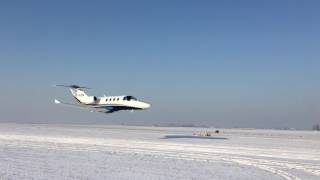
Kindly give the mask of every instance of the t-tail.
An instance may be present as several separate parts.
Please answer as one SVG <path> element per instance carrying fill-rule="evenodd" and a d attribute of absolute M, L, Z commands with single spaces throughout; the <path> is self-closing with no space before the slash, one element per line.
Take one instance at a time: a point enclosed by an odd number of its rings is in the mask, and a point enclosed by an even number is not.
<path fill-rule="evenodd" d="M 84 91 L 84 89 L 91 89 L 87 87 L 83 87 L 76 85 L 56 85 L 54 86 L 62 87 L 66 87 L 70 88 L 70 89 L 72 96 L 76 99 L 78 103 L 83 104 L 93 104 L 91 105 L 97 104 L 98 100 L 99 99 L 95 96 L 88 96 Z"/>

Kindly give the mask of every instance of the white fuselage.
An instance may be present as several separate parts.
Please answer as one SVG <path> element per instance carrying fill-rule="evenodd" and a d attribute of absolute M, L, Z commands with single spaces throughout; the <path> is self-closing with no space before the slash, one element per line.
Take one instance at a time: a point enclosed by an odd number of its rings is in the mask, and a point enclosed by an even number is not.
<path fill-rule="evenodd" d="M 146 109 L 150 107 L 150 104 L 149 104 L 145 102 L 139 101 L 134 98 L 129 100 L 129 99 L 125 97 L 132 97 L 130 96 L 108 96 L 104 97 L 101 97 L 97 98 L 97 102 L 98 101 L 96 105 L 107 105 L 118 106 L 122 106 L 131 107 L 139 109 Z"/>
<path fill-rule="evenodd" d="M 84 105 L 87 105 L 98 108 L 101 107 L 101 108 L 110 106 L 114 107 L 118 107 L 122 109 L 146 109 L 150 107 L 150 104 L 138 100 L 132 96 L 124 96 L 126 95 L 120 96 L 107 96 L 101 97 L 89 96 L 83 91 L 79 89 L 77 89 L 71 88 L 70 90 L 72 94 L 78 101 L 80 103 Z"/>

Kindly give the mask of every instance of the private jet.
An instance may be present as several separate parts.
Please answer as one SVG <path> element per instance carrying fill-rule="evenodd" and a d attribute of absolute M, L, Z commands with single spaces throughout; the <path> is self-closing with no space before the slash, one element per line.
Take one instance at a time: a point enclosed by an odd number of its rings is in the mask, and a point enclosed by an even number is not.
<path fill-rule="evenodd" d="M 86 109 L 92 112 L 111 113 L 118 111 L 125 110 L 131 110 L 129 111 L 138 110 L 144 110 L 150 108 L 151 104 L 137 100 L 135 97 L 126 95 L 118 96 L 105 96 L 103 97 L 89 96 L 85 93 L 84 89 L 91 89 L 87 87 L 83 87 L 76 85 L 55 85 L 53 86 L 60 87 L 66 87 L 70 89 L 72 95 L 75 99 L 77 102 L 77 104 L 69 103 L 62 102 L 56 99 L 54 100 L 55 104 L 58 104 L 65 105 L 77 108 Z"/>

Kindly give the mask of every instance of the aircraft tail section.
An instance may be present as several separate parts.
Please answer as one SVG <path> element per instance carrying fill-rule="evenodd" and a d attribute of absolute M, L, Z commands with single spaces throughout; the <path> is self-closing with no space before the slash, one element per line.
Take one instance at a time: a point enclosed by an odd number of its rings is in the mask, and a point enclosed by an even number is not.
<path fill-rule="evenodd" d="M 79 85 L 57 85 L 55 86 L 66 87 L 70 88 L 71 93 L 72 95 L 79 103 L 84 104 L 93 104 L 97 103 L 98 99 L 97 97 L 93 96 L 89 96 L 85 93 L 83 89 L 90 89 L 90 88 L 78 86 Z"/>
<path fill-rule="evenodd" d="M 73 96 L 79 103 L 86 104 L 96 104 L 98 102 L 98 98 L 95 96 L 88 96 L 82 89 L 76 88 L 70 88 L 70 90 Z"/>

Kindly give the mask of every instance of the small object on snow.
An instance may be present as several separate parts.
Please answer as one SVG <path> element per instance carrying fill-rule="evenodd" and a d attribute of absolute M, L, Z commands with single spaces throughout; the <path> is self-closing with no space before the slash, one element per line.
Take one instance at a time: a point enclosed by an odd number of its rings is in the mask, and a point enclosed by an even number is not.
<path fill-rule="evenodd" d="M 209 131 L 206 131 L 202 132 L 194 132 L 193 135 L 198 136 L 207 137 L 211 136 L 211 133 Z"/>
<path fill-rule="evenodd" d="M 215 133 L 218 134 L 219 134 L 219 130 L 216 130 Z"/>

